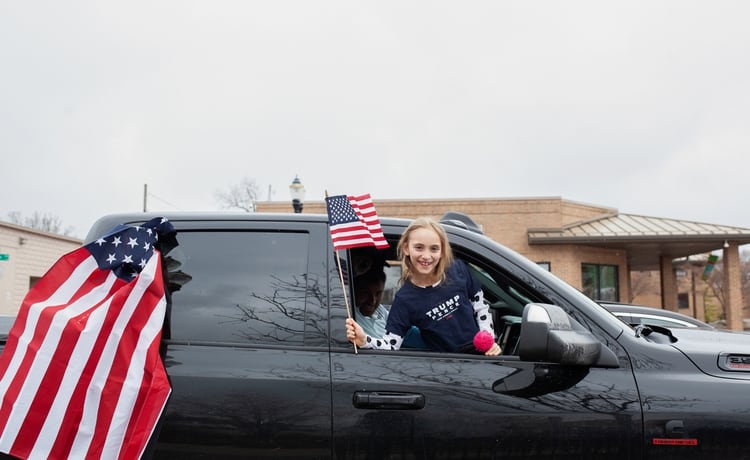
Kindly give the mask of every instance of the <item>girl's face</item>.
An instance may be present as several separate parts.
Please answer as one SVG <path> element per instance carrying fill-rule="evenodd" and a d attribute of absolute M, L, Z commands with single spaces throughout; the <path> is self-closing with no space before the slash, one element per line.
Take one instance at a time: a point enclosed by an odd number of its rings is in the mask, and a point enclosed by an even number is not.
<path fill-rule="evenodd" d="M 426 284 L 432 284 L 437 281 L 433 279 L 436 266 L 442 255 L 442 249 L 440 239 L 437 233 L 433 230 L 429 228 L 419 228 L 412 231 L 408 238 L 408 241 L 404 253 L 409 259 L 413 268 L 413 275 L 418 283 L 420 280 Z"/>

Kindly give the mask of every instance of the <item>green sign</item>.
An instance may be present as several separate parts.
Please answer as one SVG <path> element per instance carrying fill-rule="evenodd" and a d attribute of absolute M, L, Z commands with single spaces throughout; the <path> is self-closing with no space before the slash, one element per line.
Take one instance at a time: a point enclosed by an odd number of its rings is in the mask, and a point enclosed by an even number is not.
<path fill-rule="evenodd" d="M 5 261 L 9 260 L 9 254 L 0 254 L 0 261 Z"/>

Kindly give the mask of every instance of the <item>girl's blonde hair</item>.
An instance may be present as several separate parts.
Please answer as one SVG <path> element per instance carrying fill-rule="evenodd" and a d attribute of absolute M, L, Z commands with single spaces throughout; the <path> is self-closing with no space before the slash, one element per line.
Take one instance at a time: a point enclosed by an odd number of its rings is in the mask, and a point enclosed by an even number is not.
<path fill-rule="evenodd" d="M 433 230 L 438 236 L 441 246 L 441 256 L 435 268 L 435 272 L 441 282 L 444 280 L 447 267 L 451 265 L 453 261 L 453 256 L 451 248 L 449 244 L 447 234 L 442 226 L 436 221 L 431 218 L 425 217 L 420 217 L 411 222 L 399 239 L 397 250 L 397 255 L 402 265 L 401 281 L 403 282 L 411 277 L 413 270 L 411 262 L 405 250 L 408 246 L 410 236 L 413 231 L 424 228 Z"/>

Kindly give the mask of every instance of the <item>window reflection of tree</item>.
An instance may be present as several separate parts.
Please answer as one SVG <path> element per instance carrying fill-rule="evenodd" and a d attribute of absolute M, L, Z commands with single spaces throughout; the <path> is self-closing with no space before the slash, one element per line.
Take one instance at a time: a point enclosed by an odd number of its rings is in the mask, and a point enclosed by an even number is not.
<path fill-rule="evenodd" d="M 270 286 L 271 293 L 267 295 L 250 292 L 249 297 L 258 301 L 245 304 L 235 304 L 236 313 L 232 315 L 215 315 L 219 318 L 225 318 L 225 320 L 219 320 L 219 324 L 243 325 L 235 330 L 233 335 L 251 342 L 259 342 L 277 343 L 301 341 L 304 333 L 305 301 L 308 288 L 306 275 L 293 276 L 287 281 L 272 274 Z"/>
<path fill-rule="evenodd" d="M 285 344 L 304 343 L 309 346 L 325 346 L 328 328 L 327 324 L 328 298 L 326 286 L 317 275 L 299 274 L 286 280 L 274 275 L 270 293 L 266 295 L 250 292 L 249 297 L 258 303 L 235 304 L 236 315 L 216 315 L 220 318 L 225 318 L 220 324 L 241 325 L 234 334 L 246 341 L 274 344 Z M 342 294 L 338 272 L 334 269 L 328 281 L 331 287 L 331 297 L 335 298 L 337 293 Z"/>
<path fill-rule="evenodd" d="M 257 292 L 251 292 L 247 295 L 256 302 L 235 303 L 236 314 L 228 315 L 217 315 L 221 324 L 232 325 L 238 329 L 231 334 L 244 342 L 293 345 L 303 343 L 307 346 L 327 346 L 328 328 L 327 318 L 330 304 L 334 311 L 340 311 L 343 304 L 343 291 L 338 269 L 330 269 L 327 284 L 316 273 L 292 275 L 288 280 L 274 274 L 269 294 L 265 295 Z M 192 276 L 181 270 L 181 253 L 164 256 L 164 263 L 168 293 L 168 311 L 163 338 L 169 339 L 170 335 L 171 296 L 181 290 L 183 286 L 192 280 Z M 324 273 L 329 265 L 323 262 L 318 272 Z"/>

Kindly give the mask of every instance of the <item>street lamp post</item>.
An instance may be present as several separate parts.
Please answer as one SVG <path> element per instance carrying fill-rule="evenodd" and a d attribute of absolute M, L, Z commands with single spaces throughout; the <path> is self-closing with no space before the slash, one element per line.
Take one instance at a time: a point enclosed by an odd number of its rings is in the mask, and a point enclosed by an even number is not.
<path fill-rule="evenodd" d="M 305 196 L 305 188 L 296 174 L 295 177 L 289 187 L 292 200 L 292 205 L 295 213 L 301 213 L 303 209 L 303 205 Z"/>

